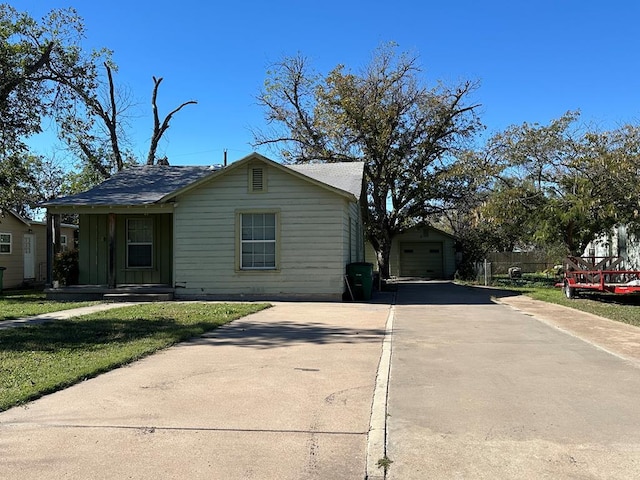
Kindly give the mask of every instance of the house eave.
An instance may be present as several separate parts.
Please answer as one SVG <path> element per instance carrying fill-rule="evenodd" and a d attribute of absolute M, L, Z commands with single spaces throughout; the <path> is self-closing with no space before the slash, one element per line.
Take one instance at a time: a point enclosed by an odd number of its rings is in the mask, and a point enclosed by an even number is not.
<path fill-rule="evenodd" d="M 48 213 L 53 214 L 106 214 L 110 213 L 123 214 L 141 214 L 164 213 L 172 213 L 174 210 L 174 203 L 153 203 L 149 204 L 125 205 L 51 205 L 47 207 Z"/>

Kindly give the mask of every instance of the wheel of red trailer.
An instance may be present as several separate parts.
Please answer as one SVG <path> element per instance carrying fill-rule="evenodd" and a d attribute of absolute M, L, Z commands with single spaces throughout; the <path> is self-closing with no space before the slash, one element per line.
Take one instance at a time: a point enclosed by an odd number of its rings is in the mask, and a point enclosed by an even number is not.
<path fill-rule="evenodd" d="M 575 298 L 575 289 L 570 286 L 569 282 L 565 282 L 564 285 L 563 290 L 566 297 L 566 298 L 571 299 Z"/>

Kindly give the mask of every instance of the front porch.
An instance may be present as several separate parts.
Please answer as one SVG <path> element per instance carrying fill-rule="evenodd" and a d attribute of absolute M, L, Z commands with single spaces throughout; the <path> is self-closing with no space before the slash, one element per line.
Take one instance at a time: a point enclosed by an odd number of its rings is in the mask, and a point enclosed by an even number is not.
<path fill-rule="evenodd" d="M 173 300 L 175 289 L 169 285 L 161 284 L 144 284 L 128 285 L 122 284 L 111 288 L 106 285 L 75 285 L 56 288 L 47 288 L 44 290 L 47 299 L 59 301 L 99 301 L 122 302 L 140 302 L 169 301 Z"/>

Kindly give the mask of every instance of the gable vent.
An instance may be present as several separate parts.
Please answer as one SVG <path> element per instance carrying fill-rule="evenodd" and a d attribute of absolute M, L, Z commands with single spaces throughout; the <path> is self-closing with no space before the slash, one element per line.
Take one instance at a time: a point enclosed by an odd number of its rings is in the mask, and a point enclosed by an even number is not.
<path fill-rule="evenodd" d="M 251 185 L 252 191 L 264 191 L 264 175 L 263 168 L 252 168 L 252 174 Z"/>

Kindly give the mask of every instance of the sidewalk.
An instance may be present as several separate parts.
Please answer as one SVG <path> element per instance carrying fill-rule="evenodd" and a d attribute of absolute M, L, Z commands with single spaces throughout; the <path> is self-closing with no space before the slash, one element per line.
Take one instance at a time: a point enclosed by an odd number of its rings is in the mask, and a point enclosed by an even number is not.
<path fill-rule="evenodd" d="M 34 324 L 40 324 L 56 320 L 60 320 L 102 311 L 133 305 L 133 303 L 111 303 L 101 304 L 54 312 L 12 320 L 0 321 L 0 330 L 3 329 Z"/>

